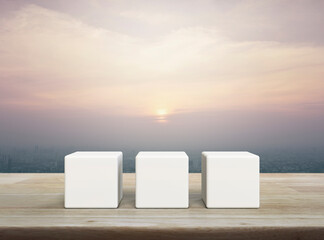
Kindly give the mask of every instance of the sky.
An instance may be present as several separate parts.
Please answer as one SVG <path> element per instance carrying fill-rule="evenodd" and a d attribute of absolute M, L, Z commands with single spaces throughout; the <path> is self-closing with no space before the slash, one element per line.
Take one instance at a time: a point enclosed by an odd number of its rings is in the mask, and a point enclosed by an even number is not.
<path fill-rule="evenodd" d="M 284 0 L 262 1 L 253 0 L 243 1 L 140 1 L 92 0 L 70 1 L 18 1 L 0 0 L 0 146 L 87 146 L 91 148 L 103 147 L 114 149 L 129 147 L 159 150 L 193 148 L 207 149 L 248 150 L 252 148 L 288 147 L 293 146 L 301 147 L 324 146 L 324 40 L 324 1 L 288 1 Z"/>

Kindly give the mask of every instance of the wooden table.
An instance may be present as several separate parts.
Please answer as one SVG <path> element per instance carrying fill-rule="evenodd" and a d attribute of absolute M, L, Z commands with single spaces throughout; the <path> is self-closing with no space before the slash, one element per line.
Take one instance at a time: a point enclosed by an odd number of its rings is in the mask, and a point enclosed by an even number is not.
<path fill-rule="evenodd" d="M 0 174 L 0 239 L 140 239 L 263 239 L 324 239 L 324 174 L 261 174 L 261 209 L 206 209 L 201 199 L 200 192 L 200 174 L 190 174 L 190 209 L 135 209 L 135 174 L 124 174 L 124 197 L 118 209 L 64 209 L 64 174 Z"/>

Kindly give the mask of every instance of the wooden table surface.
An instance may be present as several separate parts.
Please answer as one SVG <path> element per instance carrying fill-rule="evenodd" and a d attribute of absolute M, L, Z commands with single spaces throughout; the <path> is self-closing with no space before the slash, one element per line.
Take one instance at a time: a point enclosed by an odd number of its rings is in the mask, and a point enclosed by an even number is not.
<path fill-rule="evenodd" d="M 200 190 L 201 183 L 200 174 L 190 174 L 190 207 L 186 209 L 135 209 L 135 174 L 124 174 L 124 197 L 118 209 L 64 209 L 64 174 L 0 174 L 0 239 L 70 239 L 74 238 L 83 239 L 211 239 L 265 239 L 324 239 L 324 174 L 261 174 L 261 207 L 257 209 L 206 209 L 201 199 Z"/>

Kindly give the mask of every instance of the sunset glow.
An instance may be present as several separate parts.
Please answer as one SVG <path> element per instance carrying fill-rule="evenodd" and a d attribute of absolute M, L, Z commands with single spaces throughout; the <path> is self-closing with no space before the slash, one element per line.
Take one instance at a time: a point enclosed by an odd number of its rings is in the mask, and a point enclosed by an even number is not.
<path fill-rule="evenodd" d="M 322 30 L 324 1 L 290 3 L 286 1 L 170 1 L 96 1 L 84 0 L 80 2 L 68 1 L 0 1 L 0 105 L 2 126 L 4 143 L 10 140 L 14 143 L 23 139 L 42 142 L 45 134 L 55 143 L 67 141 L 65 135 L 70 136 L 73 143 L 73 134 L 84 133 L 85 129 L 109 135 L 118 128 L 123 134 L 116 133 L 122 143 L 137 138 L 145 132 L 144 140 L 149 142 L 154 138 L 169 143 L 168 135 L 175 135 L 194 141 L 195 137 L 201 134 L 202 128 L 213 129 L 216 133 L 206 132 L 213 141 L 219 138 L 218 131 L 223 130 L 228 139 L 237 138 L 233 125 L 246 131 L 239 136 L 253 132 L 262 139 L 268 133 L 276 133 L 278 127 L 271 124 L 288 124 L 288 119 L 314 122 L 311 126 L 319 125 L 324 107 L 324 35 Z M 281 116 L 279 120 L 264 126 L 265 122 L 260 120 L 260 116 Z M 94 134 L 93 140 L 87 137 L 77 139 L 84 139 L 84 144 L 96 142 L 98 134 Z M 296 139 L 305 139 L 303 134 L 298 135 L 301 128 L 296 125 Z M 290 144 L 289 135 L 275 136 Z M 54 137 L 60 128 L 63 141 Z M 43 131 L 37 131 L 39 122 L 45 125 Z M 15 125 L 24 126 L 29 121 L 29 126 L 21 129 Z M 52 120 L 56 127 L 47 127 Z M 67 130 L 75 128 L 69 135 Z M 190 131 L 192 136 L 185 137 Z"/>
<path fill-rule="evenodd" d="M 167 114 L 167 110 L 165 109 L 158 109 L 157 112 L 158 117 L 159 116 L 163 116 Z"/>
<path fill-rule="evenodd" d="M 191 16 L 180 13 L 172 15 L 168 13 L 156 15 L 149 9 L 140 13 L 133 11 L 115 10 L 121 21 L 129 21 L 129 27 L 123 26 L 122 31 L 112 31 L 119 27 L 109 24 L 103 28 L 104 23 L 109 20 L 109 15 L 102 15 L 105 19 L 100 26 L 91 23 L 91 19 L 80 17 L 76 11 L 69 13 L 35 4 L 25 4 L 10 12 L 9 16 L 0 20 L 0 45 L 1 105 L 9 105 L 13 108 L 29 108 L 46 109 L 58 106 L 62 108 L 75 108 L 108 109 L 115 114 L 136 114 L 145 115 L 151 104 L 162 99 L 177 110 L 182 109 L 191 112 L 205 110 L 245 108 L 249 110 L 261 109 L 267 106 L 273 109 L 303 110 L 299 108 L 305 101 L 309 104 L 323 102 L 324 83 L 322 79 L 324 49 L 322 45 L 295 41 L 277 40 L 270 38 L 260 41 L 256 36 L 241 40 L 244 36 L 234 37 L 238 32 L 230 32 L 215 23 L 200 22 L 200 26 L 191 25 Z M 131 32 L 135 23 L 147 30 L 139 34 Z M 177 26 L 172 19 L 179 17 L 186 27 Z M 253 26 L 254 22 L 249 20 L 248 15 L 240 17 L 240 22 L 247 21 Z M 166 2 L 162 1 L 162 6 L 171 7 Z M 196 13 L 206 15 L 207 11 Z M 110 8 L 103 3 L 102 8 Z"/>
<path fill-rule="evenodd" d="M 166 123 L 167 121 L 167 114 L 168 114 L 166 109 L 159 109 L 156 111 L 156 115 L 155 119 L 157 123 Z"/>

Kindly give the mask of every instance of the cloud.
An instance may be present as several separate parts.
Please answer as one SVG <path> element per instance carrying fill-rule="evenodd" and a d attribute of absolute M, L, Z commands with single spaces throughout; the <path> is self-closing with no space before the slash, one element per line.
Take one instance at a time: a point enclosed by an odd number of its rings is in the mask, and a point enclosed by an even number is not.
<path fill-rule="evenodd" d="M 34 5 L 27 5 L 5 19 L 0 20 L 0 80 L 1 105 L 21 107 L 56 108 L 107 109 L 108 113 L 123 114 L 150 114 L 158 108 L 166 108 L 173 113 L 185 109 L 189 111 L 224 109 L 255 109 L 266 108 L 297 109 L 305 102 L 324 102 L 322 94 L 324 87 L 323 80 L 324 50 L 323 46 L 271 41 L 234 41 L 214 26 L 200 26 L 182 27 L 155 38 L 141 38 L 119 33 L 105 28 L 95 27 L 69 15 Z M 131 11 L 122 13 L 122 16 L 147 21 L 151 18 L 149 14 Z M 172 17 L 157 15 L 151 20 L 157 24 L 172 21 Z"/>
<path fill-rule="evenodd" d="M 155 24 L 159 24 L 172 23 L 176 21 L 179 21 L 180 19 L 179 17 L 174 15 L 163 13 L 149 12 L 145 11 L 141 11 L 127 10 L 129 11 L 124 11 L 120 13 L 120 16 L 131 19 L 132 20 L 136 20 L 145 23 L 155 25 Z"/>

